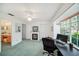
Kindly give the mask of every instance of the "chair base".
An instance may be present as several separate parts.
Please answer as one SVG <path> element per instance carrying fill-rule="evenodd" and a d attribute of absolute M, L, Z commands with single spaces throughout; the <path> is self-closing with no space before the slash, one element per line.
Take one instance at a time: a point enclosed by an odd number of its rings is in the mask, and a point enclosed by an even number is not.
<path fill-rule="evenodd" d="M 46 51 L 47 52 L 43 52 L 43 54 L 48 54 L 48 56 L 55 56 L 54 53 L 50 53 Z"/>

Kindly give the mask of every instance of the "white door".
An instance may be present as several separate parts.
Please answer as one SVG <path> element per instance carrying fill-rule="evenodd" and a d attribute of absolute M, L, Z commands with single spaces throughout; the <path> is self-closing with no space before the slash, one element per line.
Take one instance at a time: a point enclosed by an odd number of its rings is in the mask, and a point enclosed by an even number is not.
<path fill-rule="evenodd" d="M 0 54 L 1 52 L 1 25 L 0 27 Z"/>
<path fill-rule="evenodd" d="M 22 39 L 26 39 L 26 24 L 22 24 Z"/>

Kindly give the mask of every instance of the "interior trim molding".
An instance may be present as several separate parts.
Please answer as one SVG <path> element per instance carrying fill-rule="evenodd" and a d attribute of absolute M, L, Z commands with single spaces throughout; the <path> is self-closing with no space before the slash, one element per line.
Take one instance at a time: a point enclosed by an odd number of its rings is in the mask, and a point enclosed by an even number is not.
<path fill-rule="evenodd" d="M 60 21 L 61 22 L 62 22 L 71 18 L 78 15 L 79 17 L 79 12 L 76 12 L 76 13 L 70 16 L 69 16 L 66 18 Z"/>
<path fill-rule="evenodd" d="M 60 17 L 68 10 L 76 3 L 74 3 L 71 5 L 66 9 L 57 17 L 54 19 L 55 21 Z"/>

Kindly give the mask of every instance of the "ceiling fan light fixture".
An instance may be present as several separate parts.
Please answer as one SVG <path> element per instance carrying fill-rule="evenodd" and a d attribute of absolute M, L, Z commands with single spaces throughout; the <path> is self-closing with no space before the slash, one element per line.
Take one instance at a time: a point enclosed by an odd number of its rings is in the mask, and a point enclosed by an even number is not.
<path fill-rule="evenodd" d="M 28 17 L 28 21 L 32 21 L 32 18 L 30 17 Z"/>

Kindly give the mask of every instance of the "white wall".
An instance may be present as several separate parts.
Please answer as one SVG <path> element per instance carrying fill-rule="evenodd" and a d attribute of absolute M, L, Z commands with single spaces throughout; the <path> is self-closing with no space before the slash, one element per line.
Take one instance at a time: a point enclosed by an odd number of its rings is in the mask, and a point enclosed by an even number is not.
<path fill-rule="evenodd" d="M 38 31 L 39 35 L 39 39 L 43 38 L 41 37 L 46 37 L 51 36 L 51 27 L 49 22 L 47 21 L 42 21 L 44 22 L 41 21 L 39 22 L 29 22 L 26 26 L 26 35 L 27 33 L 26 37 L 27 39 L 31 39 L 32 35 L 32 26 L 38 26 L 39 28 L 39 33 Z"/>
<path fill-rule="evenodd" d="M 62 15 L 57 19 L 56 20 L 53 24 L 54 26 L 54 38 L 56 38 L 57 33 L 60 33 L 60 26 L 56 24 L 58 23 L 66 17 L 68 17 L 76 13 L 77 12 L 79 12 L 79 4 L 75 4 L 65 12 L 64 13 L 63 15 Z M 62 12 L 62 11 L 61 10 L 61 12 Z"/>
<path fill-rule="evenodd" d="M 3 20 L 5 21 L 6 20 L 10 22 L 11 22 L 12 30 L 12 35 L 11 42 L 12 40 L 11 45 L 12 46 L 13 46 L 17 44 L 22 41 L 22 31 L 17 33 L 15 29 L 15 27 L 16 29 L 15 24 L 19 24 L 21 27 L 21 31 L 22 29 L 22 24 L 25 23 L 21 21 L 21 20 L 14 17 L 12 17 L 2 13 L 0 16 L 0 21 L 4 21 Z"/>
<path fill-rule="evenodd" d="M 53 31 L 54 29 L 53 35 L 54 33 L 53 38 L 56 39 L 58 33 L 60 33 L 60 25 L 57 25 L 57 23 L 55 21 L 53 25 L 54 25 Z"/>
<path fill-rule="evenodd" d="M 12 46 L 16 45 L 17 44 L 22 41 L 22 24 L 18 22 L 13 22 L 12 25 Z M 21 32 L 16 32 L 16 24 L 20 26 L 21 26 Z"/>

